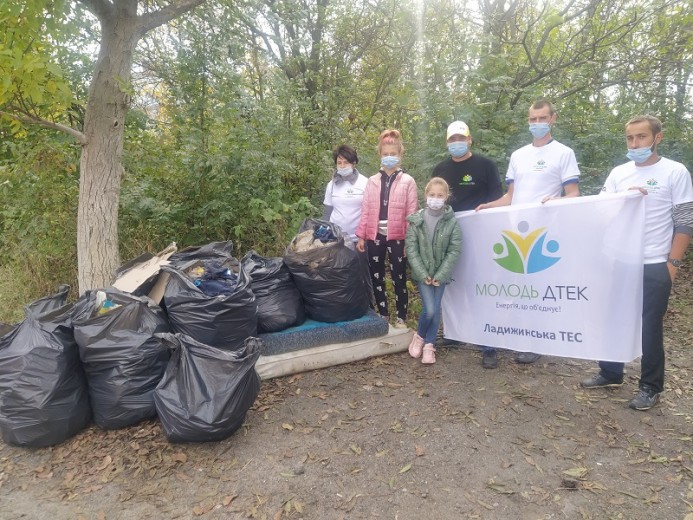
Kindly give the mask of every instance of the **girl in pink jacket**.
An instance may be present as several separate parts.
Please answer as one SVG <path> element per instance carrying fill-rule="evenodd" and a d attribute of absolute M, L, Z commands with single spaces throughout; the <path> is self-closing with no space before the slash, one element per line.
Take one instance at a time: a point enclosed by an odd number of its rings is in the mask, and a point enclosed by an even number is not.
<path fill-rule="evenodd" d="M 389 315 L 385 287 L 385 257 L 388 256 L 391 275 L 394 284 L 397 315 L 395 327 L 404 328 L 408 303 L 408 294 L 406 284 L 406 258 L 404 253 L 405 237 L 408 223 L 406 217 L 418 209 L 417 187 L 414 179 L 403 171 L 400 164 L 404 150 L 399 131 L 389 129 L 380 134 L 377 150 L 381 158 L 381 168 L 379 172 L 368 179 L 363 198 L 361 218 L 355 234 L 358 238 L 357 249 L 361 252 L 367 251 L 377 309 L 381 316 L 387 319 Z"/>

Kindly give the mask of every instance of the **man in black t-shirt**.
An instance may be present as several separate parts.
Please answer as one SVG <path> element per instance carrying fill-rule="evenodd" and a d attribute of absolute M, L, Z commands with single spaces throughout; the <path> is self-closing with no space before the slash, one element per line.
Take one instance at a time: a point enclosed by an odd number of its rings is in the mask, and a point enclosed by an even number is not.
<path fill-rule="evenodd" d="M 460 211 L 473 210 L 480 204 L 492 201 L 502 196 L 502 186 L 497 166 L 493 161 L 486 157 L 471 152 L 472 140 L 468 126 L 463 121 L 455 121 L 448 126 L 446 144 L 451 157 L 441 162 L 434 168 L 432 176 L 443 177 L 453 191 L 450 203 L 454 211 Z"/>
<path fill-rule="evenodd" d="M 478 205 L 496 200 L 503 195 L 501 182 L 497 166 L 493 161 L 486 157 L 471 152 L 472 140 L 468 126 L 463 121 L 455 121 L 448 126 L 446 144 L 451 157 L 441 162 L 434 168 L 432 177 L 443 177 L 451 188 L 451 198 L 449 202 L 454 211 L 474 210 Z M 497 368 L 497 353 L 495 349 L 490 347 L 483 347 L 482 367 L 487 368 Z M 444 337 L 442 343 L 451 343 Z"/>

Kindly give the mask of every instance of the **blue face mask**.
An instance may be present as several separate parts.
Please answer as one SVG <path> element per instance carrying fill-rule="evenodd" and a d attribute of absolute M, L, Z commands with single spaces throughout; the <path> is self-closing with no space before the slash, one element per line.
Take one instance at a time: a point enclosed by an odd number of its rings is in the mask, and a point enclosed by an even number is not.
<path fill-rule="evenodd" d="M 337 174 L 343 177 L 349 176 L 354 172 L 353 167 L 348 167 L 344 168 L 337 168 L 336 170 Z"/>
<path fill-rule="evenodd" d="M 633 161 L 637 164 L 643 163 L 649 159 L 653 153 L 652 147 L 654 145 L 654 141 L 652 146 L 634 149 L 629 149 L 626 154 L 627 158 Z"/>
<path fill-rule="evenodd" d="M 400 161 L 400 157 L 398 156 L 385 156 L 381 158 L 381 165 L 386 168 L 394 168 Z"/>
<path fill-rule="evenodd" d="M 456 141 L 447 144 L 448 150 L 452 157 L 457 158 L 462 157 L 468 153 L 469 147 L 468 143 L 465 141 Z"/>
<path fill-rule="evenodd" d="M 529 130 L 531 134 L 532 134 L 534 138 L 540 139 L 544 137 L 549 133 L 551 128 L 549 123 L 529 123 Z"/>

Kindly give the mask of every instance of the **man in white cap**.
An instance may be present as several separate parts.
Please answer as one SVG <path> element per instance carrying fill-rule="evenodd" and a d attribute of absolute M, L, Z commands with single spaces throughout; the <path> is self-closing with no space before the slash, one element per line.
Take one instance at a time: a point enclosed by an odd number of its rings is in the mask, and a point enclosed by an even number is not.
<path fill-rule="evenodd" d="M 432 177 L 441 177 L 446 180 L 452 191 L 450 204 L 455 212 L 460 211 L 472 210 L 481 204 L 495 200 L 502 196 L 502 186 L 497 166 L 492 160 L 482 155 L 471 153 L 472 138 L 468 127 L 463 121 L 454 121 L 447 128 L 446 144 L 450 157 L 440 163 L 434 168 Z"/>
<path fill-rule="evenodd" d="M 497 166 L 494 161 L 482 155 L 471 153 L 472 138 L 467 124 L 461 121 L 454 121 L 447 128 L 446 144 L 450 157 L 440 163 L 434 168 L 432 177 L 443 177 L 451 188 L 451 199 L 449 203 L 454 211 L 463 211 L 472 210 L 481 204 L 496 200 L 502 196 L 502 186 Z M 482 367 L 491 369 L 497 367 L 497 358 L 496 349 L 489 347 L 483 347 Z M 449 344 L 449 340 L 443 339 L 442 343 Z"/>
<path fill-rule="evenodd" d="M 551 199 L 563 197 L 575 197 L 580 195 L 578 184 L 580 173 L 574 152 L 571 148 L 553 139 L 551 132 L 558 116 L 550 102 L 541 98 L 530 106 L 528 118 L 529 130 L 533 137 L 533 142 L 512 153 L 506 176 L 507 192 L 497 200 L 477 206 L 477 210 L 495 207 L 535 202 L 546 202 Z M 518 363 L 533 363 L 541 357 L 538 353 L 524 352 L 515 356 Z"/>

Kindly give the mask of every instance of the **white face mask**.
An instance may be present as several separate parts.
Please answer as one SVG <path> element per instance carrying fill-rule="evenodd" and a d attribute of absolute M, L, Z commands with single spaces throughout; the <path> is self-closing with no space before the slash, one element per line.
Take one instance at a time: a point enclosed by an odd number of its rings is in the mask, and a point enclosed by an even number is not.
<path fill-rule="evenodd" d="M 445 204 L 445 200 L 440 198 L 431 197 L 427 197 L 427 205 L 430 209 L 435 210 L 439 210 L 443 208 Z"/>
<path fill-rule="evenodd" d="M 337 168 L 337 174 L 344 177 L 351 175 L 353 172 L 353 167 L 347 167 L 345 168 Z"/>

